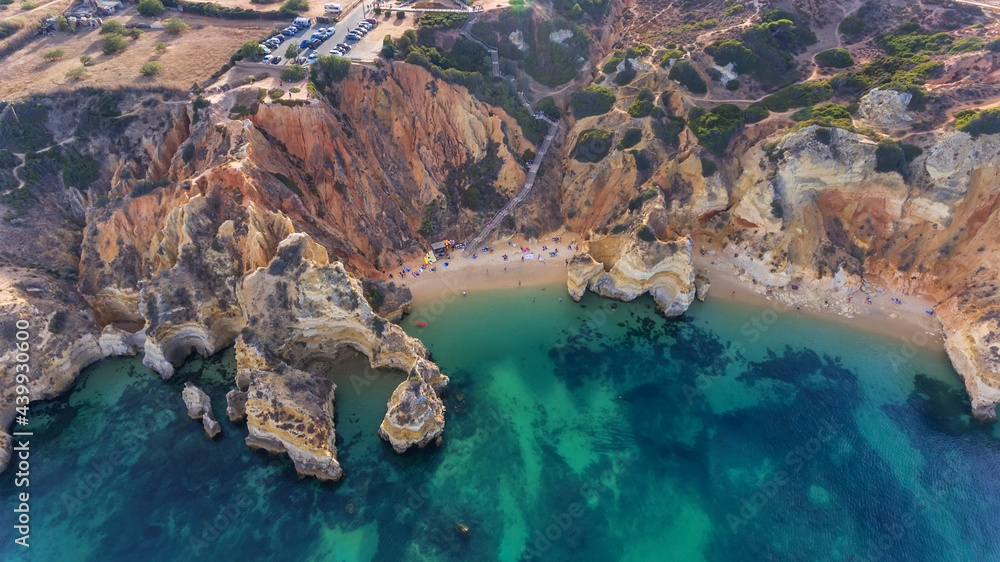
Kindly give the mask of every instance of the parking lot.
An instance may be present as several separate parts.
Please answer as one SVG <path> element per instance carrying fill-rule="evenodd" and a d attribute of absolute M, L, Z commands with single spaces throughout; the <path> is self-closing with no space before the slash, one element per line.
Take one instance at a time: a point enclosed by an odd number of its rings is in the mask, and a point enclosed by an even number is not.
<path fill-rule="evenodd" d="M 341 13 L 338 23 L 328 24 L 320 24 L 314 23 L 309 27 L 298 31 L 283 41 L 271 54 L 282 56 L 279 66 L 294 64 L 296 60 L 289 60 L 287 50 L 290 45 L 300 46 L 303 41 L 308 39 L 321 29 L 334 29 L 333 35 L 326 37 L 317 48 L 303 47 L 297 59 L 308 65 L 319 56 L 328 54 L 338 44 L 343 43 L 351 46 L 351 51 L 340 56 L 357 60 L 372 60 L 381 48 L 381 38 L 373 42 L 372 36 L 384 37 L 384 33 L 379 33 L 379 29 L 383 23 L 383 18 L 374 16 L 368 5 L 362 3 L 349 12 Z M 347 39 L 348 33 L 358 28 L 360 23 L 366 19 L 377 19 L 376 27 L 360 40 Z"/>

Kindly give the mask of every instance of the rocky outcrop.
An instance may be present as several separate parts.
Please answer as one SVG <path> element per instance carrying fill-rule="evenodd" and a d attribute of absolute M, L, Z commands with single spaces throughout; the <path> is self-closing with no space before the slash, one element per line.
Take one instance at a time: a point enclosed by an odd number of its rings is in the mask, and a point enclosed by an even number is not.
<path fill-rule="evenodd" d="M 246 442 L 251 447 L 263 449 L 276 454 L 287 454 L 292 461 L 298 474 L 336 482 L 343 477 L 343 471 L 336 457 L 334 418 L 334 383 L 328 379 L 278 363 L 270 370 L 250 369 L 246 406 L 247 425 L 249 432 Z"/>
<path fill-rule="evenodd" d="M 604 266 L 595 260 L 588 254 L 577 254 L 570 261 L 567 273 L 567 286 L 569 294 L 574 301 L 579 301 L 585 293 L 589 283 L 604 272 Z"/>
<path fill-rule="evenodd" d="M 707 296 L 711 283 L 706 271 L 697 271 L 694 282 L 695 286 L 695 296 L 700 302 L 704 302 Z"/>
<path fill-rule="evenodd" d="M 201 419 L 205 433 L 211 440 L 221 432 L 221 426 L 215 418 L 212 410 L 211 399 L 205 392 L 190 382 L 186 382 L 182 391 L 182 397 L 186 407 L 188 416 L 192 419 Z"/>
<path fill-rule="evenodd" d="M 882 130 L 897 130 L 903 127 L 908 127 L 914 120 L 912 113 L 907 109 L 913 94 L 891 90 L 882 90 L 874 88 L 860 98 L 858 106 L 858 115 L 866 124 Z"/>
<path fill-rule="evenodd" d="M 226 412 L 227 418 L 234 423 L 246 420 L 246 412 L 247 392 L 242 390 L 235 389 L 230 391 L 226 394 L 227 405 Z"/>
<path fill-rule="evenodd" d="M 436 367 L 428 362 L 423 362 L 416 366 L 410 376 L 394 390 L 387 404 L 387 412 L 378 430 L 380 437 L 389 442 L 397 453 L 401 453 L 413 446 L 421 448 L 432 442 L 440 445 L 445 422 L 444 417 L 445 408 L 437 394 L 444 384 Z"/>
<path fill-rule="evenodd" d="M 578 293 L 586 278 L 586 286 L 592 291 L 604 297 L 628 301 L 647 293 L 652 296 L 659 310 L 669 317 L 683 314 L 693 301 L 695 294 L 695 276 L 692 258 L 693 243 L 689 237 L 683 237 L 667 242 L 656 240 L 652 242 L 636 241 L 630 237 L 608 237 L 614 246 L 620 246 L 623 239 L 631 241 L 607 271 L 609 264 L 603 263 L 588 256 L 575 260 L 578 264 L 568 284 L 571 294 Z M 606 246 L 605 241 L 591 241 L 591 248 Z M 588 258 L 599 266 L 595 267 L 588 262 Z"/>
<path fill-rule="evenodd" d="M 429 359 L 426 347 L 403 332 L 401 328 L 376 315 L 364 297 L 361 282 L 346 273 L 341 263 L 331 263 L 325 249 L 303 234 L 293 234 L 280 243 L 272 262 L 244 277 L 236 292 L 249 322 L 237 345 L 238 384 L 247 386 L 247 422 L 252 432 L 251 445 L 288 452 L 300 473 L 332 478 L 339 472 L 333 440 L 332 412 L 327 427 L 323 412 L 308 408 L 308 393 L 332 404 L 333 387 L 327 388 L 317 370 L 355 351 L 367 356 L 372 366 L 406 372 L 407 378 L 393 394 L 379 433 L 401 452 L 414 445 L 421 447 L 440 438 L 444 423 L 444 407 L 439 395 L 449 381 Z M 303 413 L 322 434 L 292 434 L 262 420 L 293 415 L 298 407 L 278 400 L 268 407 L 255 385 L 266 384 L 267 395 L 283 396 L 306 408 Z M 271 380 L 288 374 L 304 382 L 308 392 L 295 394 Z M 270 411 L 280 407 L 284 414 Z"/>

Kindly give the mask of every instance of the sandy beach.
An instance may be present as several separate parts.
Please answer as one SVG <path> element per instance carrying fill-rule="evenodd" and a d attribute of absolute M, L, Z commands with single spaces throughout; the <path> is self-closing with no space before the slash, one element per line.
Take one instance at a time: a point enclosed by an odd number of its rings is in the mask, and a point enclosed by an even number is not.
<path fill-rule="evenodd" d="M 821 290 L 804 284 L 797 290 L 777 287 L 771 291 L 743 277 L 739 268 L 720 248 L 695 238 L 695 248 L 704 247 L 715 255 L 702 255 L 696 250 L 693 257 L 696 269 L 707 272 L 711 285 L 707 298 L 734 301 L 760 307 L 775 307 L 901 340 L 922 342 L 921 347 L 943 348 L 942 329 L 937 318 L 924 312 L 933 308 L 934 302 L 919 296 L 898 294 L 877 290 L 869 294 L 858 291 L 849 294 Z M 442 259 L 430 265 L 416 278 L 408 271 L 402 284 L 412 290 L 414 304 L 425 305 L 442 298 L 451 299 L 461 294 L 519 287 L 550 287 L 565 296 L 567 260 L 588 249 L 582 235 L 561 230 L 544 235 L 540 240 L 527 240 L 521 235 L 494 240 L 488 253 L 476 251 L 477 258 L 466 257 L 461 251 L 452 251 L 450 259 Z M 416 272 L 423 264 L 423 256 L 413 256 L 403 264 Z M 531 249 L 535 259 L 522 260 L 521 246 Z M 391 272 L 398 283 L 400 268 Z M 548 252 L 557 249 L 558 257 L 550 258 Z M 901 304 L 893 303 L 892 298 L 900 298 Z M 559 243 L 552 242 L 552 237 L 560 237 Z M 871 304 L 866 303 L 866 297 L 871 297 Z M 537 260 L 540 252 L 544 261 Z M 507 253 L 508 261 L 501 259 Z"/>

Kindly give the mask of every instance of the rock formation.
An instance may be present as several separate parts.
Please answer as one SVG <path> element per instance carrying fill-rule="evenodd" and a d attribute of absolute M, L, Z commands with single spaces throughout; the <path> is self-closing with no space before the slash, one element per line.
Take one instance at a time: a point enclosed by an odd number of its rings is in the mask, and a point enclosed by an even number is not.
<path fill-rule="evenodd" d="M 432 442 L 440 444 L 445 422 L 444 417 L 445 408 L 437 394 L 446 383 L 434 365 L 425 361 L 415 367 L 411 375 L 395 389 L 387 405 L 387 412 L 378 430 L 380 436 L 391 444 L 397 453 L 401 453 L 414 445 L 421 448 Z"/>
<path fill-rule="evenodd" d="M 235 389 L 230 391 L 226 394 L 227 405 L 226 412 L 227 418 L 234 423 L 246 420 L 246 412 L 247 392 L 242 390 Z"/>
<path fill-rule="evenodd" d="M 858 116 L 868 124 L 881 130 L 896 130 L 900 128 L 909 126 L 914 120 L 912 113 L 908 111 L 908 106 L 912 98 L 912 94 L 893 90 L 882 90 L 878 88 L 874 88 L 860 98 L 858 106 Z"/>
<path fill-rule="evenodd" d="M 188 416 L 192 419 L 201 419 L 205 433 L 211 439 L 221 432 L 221 426 L 215 418 L 212 410 L 211 399 L 205 392 L 190 382 L 186 382 L 182 391 L 182 397 L 186 407 Z"/>
<path fill-rule="evenodd" d="M 689 307 L 695 296 L 695 276 L 691 252 L 693 244 L 689 237 L 683 237 L 667 242 L 654 241 L 650 242 L 637 241 L 633 237 L 612 235 L 607 237 L 591 241 L 589 247 L 592 254 L 598 254 L 596 259 L 590 254 L 573 259 L 568 277 L 568 288 L 574 300 L 580 300 L 584 286 L 601 296 L 629 301 L 648 292 L 653 298 L 659 310 L 669 317 L 682 314 Z"/>

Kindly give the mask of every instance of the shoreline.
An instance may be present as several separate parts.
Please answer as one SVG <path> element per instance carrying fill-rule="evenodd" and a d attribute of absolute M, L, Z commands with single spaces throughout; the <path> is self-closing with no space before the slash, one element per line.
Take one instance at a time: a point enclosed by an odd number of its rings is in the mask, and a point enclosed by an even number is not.
<path fill-rule="evenodd" d="M 926 348 L 944 351 L 944 333 L 938 318 L 923 311 L 932 309 L 935 303 L 919 296 L 898 294 L 887 291 L 872 295 L 872 304 L 865 304 L 866 294 L 858 289 L 848 294 L 833 290 L 827 291 L 805 285 L 796 291 L 785 288 L 775 288 L 769 292 L 762 286 L 742 276 L 738 266 L 721 250 L 705 243 L 706 249 L 713 247 L 714 255 L 702 255 L 696 250 L 693 254 L 694 270 L 706 272 L 711 285 L 706 298 L 734 302 L 762 308 L 772 308 L 795 312 L 852 329 L 873 333 Z M 398 268 L 391 280 L 388 272 L 383 273 L 387 279 L 410 289 L 414 298 L 410 305 L 429 306 L 451 302 L 464 294 L 523 287 L 556 286 L 566 291 L 566 260 L 588 249 L 580 234 L 562 230 L 546 234 L 529 243 L 521 234 L 494 240 L 493 251 L 485 254 L 478 252 L 475 260 L 455 250 L 449 258 L 429 265 L 419 277 L 412 277 L 410 271 L 401 283 Z M 403 263 L 416 272 L 423 263 L 423 256 L 413 256 Z M 521 245 L 530 248 L 536 257 L 532 260 L 522 261 Z M 704 243 L 698 236 L 692 236 L 696 249 Z M 542 252 L 544 262 L 539 262 L 537 256 L 543 245 L 549 249 Z M 558 248 L 558 257 L 550 258 L 548 252 Z M 891 302 L 893 297 L 901 299 L 902 305 Z M 560 237 L 559 243 L 552 242 L 552 237 Z M 506 262 L 501 257 L 505 253 L 509 256 Z"/>

